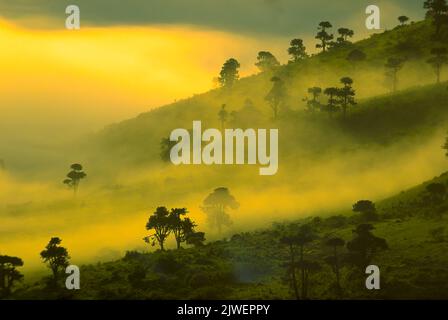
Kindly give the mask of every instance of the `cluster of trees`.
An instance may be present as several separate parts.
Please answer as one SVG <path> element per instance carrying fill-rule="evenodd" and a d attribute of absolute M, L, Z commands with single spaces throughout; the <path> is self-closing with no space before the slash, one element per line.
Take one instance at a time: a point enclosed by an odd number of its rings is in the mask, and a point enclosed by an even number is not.
<path fill-rule="evenodd" d="M 335 275 L 333 289 L 340 298 L 343 296 L 343 288 L 341 278 L 341 269 L 345 267 L 349 268 L 354 277 L 362 277 L 365 273 L 365 268 L 370 264 L 376 253 L 380 250 L 388 249 L 387 240 L 377 237 L 372 232 L 374 229 L 373 224 L 359 224 L 353 231 L 354 236 L 353 239 L 347 242 L 343 239 L 339 237 L 329 237 L 322 240 L 321 244 L 330 249 L 330 254 L 324 257 L 322 261 L 307 260 L 305 248 L 319 238 L 311 226 L 307 224 L 300 226 L 299 230 L 293 235 L 281 238 L 280 242 L 288 247 L 289 256 L 289 260 L 286 264 L 290 285 L 293 290 L 296 299 L 309 299 L 309 290 L 311 283 L 309 279 L 309 274 L 319 272 L 322 268 L 322 262 L 327 263 Z M 346 250 L 344 254 L 340 252 L 345 246 Z"/>
<path fill-rule="evenodd" d="M 434 48 L 430 51 L 431 57 L 426 61 L 433 68 L 436 75 L 436 83 L 440 83 L 441 79 L 441 72 L 444 65 L 448 63 L 448 50 L 443 47 Z M 406 60 L 405 58 L 390 57 L 387 61 L 385 65 L 386 71 L 386 77 L 391 81 L 392 85 L 392 92 L 396 92 L 398 88 L 398 73 L 403 67 Z"/>
<path fill-rule="evenodd" d="M 333 27 L 331 23 L 327 21 L 323 21 L 319 23 L 317 36 L 316 34 L 315 38 L 320 42 L 315 47 L 322 50 L 322 52 L 325 52 L 332 48 L 339 47 L 350 44 L 349 38 L 352 38 L 354 35 L 354 31 L 350 29 L 346 28 L 339 28 L 337 31 L 339 35 L 334 42 L 334 34 L 330 33 L 330 29 Z"/>
<path fill-rule="evenodd" d="M 338 36 L 334 42 L 334 35 L 328 33 L 328 29 L 332 28 L 331 23 L 327 21 L 319 23 L 318 31 L 319 30 L 315 38 L 320 42 L 315 46 L 325 52 L 334 47 L 338 47 L 352 43 L 348 40 L 354 36 L 354 31 L 347 28 L 338 28 Z M 239 73 L 240 63 L 234 58 L 229 58 L 223 65 L 217 80 L 220 85 L 228 88 L 232 87 L 239 78 Z M 275 70 L 280 64 L 277 58 L 269 51 L 260 51 L 257 56 L 257 61 L 255 64 L 262 72 Z M 303 40 L 298 38 L 290 40 L 290 47 L 286 50 L 291 57 L 289 62 L 297 62 L 305 59 L 309 57 L 306 51 Z"/>
<path fill-rule="evenodd" d="M 310 278 L 310 274 L 317 273 L 323 269 L 323 263 L 329 264 L 334 275 L 334 279 L 331 288 L 338 297 L 342 298 L 344 293 L 341 276 L 342 269 L 347 268 L 350 278 L 359 278 L 365 275 L 365 268 L 370 265 L 375 255 L 378 251 L 388 249 L 387 241 L 372 234 L 374 227 L 371 223 L 360 223 L 353 231 L 353 237 L 349 242 L 340 237 L 331 236 L 327 236 L 320 240 L 320 245 L 327 254 L 322 257 L 322 261 L 311 260 L 307 258 L 306 249 L 317 241 L 319 238 L 315 229 L 321 222 L 320 218 L 315 218 L 312 222 L 299 226 L 298 230 L 280 239 L 280 243 L 286 245 L 288 249 L 288 260 L 285 265 L 288 276 L 288 281 L 296 299 L 308 299 L 311 283 Z M 367 221 L 377 219 L 374 203 L 368 200 L 359 200 L 353 207 L 353 211 L 362 213 L 361 220 Z M 341 251 L 345 248 L 344 252 Z"/>
<path fill-rule="evenodd" d="M 162 251 L 166 250 L 164 246 L 166 240 L 170 234 L 174 235 L 178 249 L 180 249 L 183 242 L 185 242 L 190 245 L 197 246 L 202 246 L 205 239 L 205 232 L 196 232 L 194 228 L 197 226 L 190 218 L 185 216 L 188 212 L 186 208 L 173 208 L 169 210 L 165 207 L 162 206 L 157 208 L 155 212 L 150 216 L 146 225 L 147 231 L 152 230 L 154 233 L 143 238 L 144 241 L 154 246 L 158 243 Z"/>
<path fill-rule="evenodd" d="M 57 287 L 62 274 L 67 266 L 68 266 L 70 257 L 68 253 L 68 250 L 60 245 L 62 241 L 59 237 L 52 237 L 46 247 L 40 254 L 42 260 L 52 270 L 52 276 L 47 284 L 53 288 Z M 24 265 L 22 258 L 4 255 L 0 255 L 0 298 L 7 298 L 12 292 L 12 288 L 17 282 L 22 281 L 24 277 L 22 273 L 16 269 Z"/>
<path fill-rule="evenodd" d="M 424 8 L 427 9 L 426 16 L 428 19 L 432 19 L 434 25 L 436 30 L 435 36 L 438 37 L 440 34 L 443 26 L 448 24 L 448 5 L 446 0 L 426 0 L 424 3 Z"/>
<path fill-rule="evenodd" d="M 312 113 L 314 113 L 318 110 L 328 113 L 330 117 L 335 113 L 339 111 L 343 111 L 343 116 L 345 117 L 350 107 L 356 105 L 355 96 L 355 91 L 353 88 L 353 80 L 349 77 L 344 77 L 340 79 L 340 83 L 344 86 L 340 87 L 330 87 L 323 90 L 319 87 L 313 87 L 308 89 L 308 93 L 311 94 L 311 98 L 304 98 L 307 103 L 307 110 Z M 319 99 L 322 93 L 328 97 L 327 103 L 325 104 L 321 103 Z"/>
<path fill-rule="evenodd" d="M 317 109 L 328 112 L 331 116 L 336 111 L 342 110 L 345 115 L 349 107 L 354 105 L 354 92 L 351 87 L 350 78 L 346 76 L 343 88 L 328 88 L 324 90 L 317 88 L 310 88 L 308 92 L 314 96 L 312 100 L 306 100 L 308 109 L 313 112 Z M 344 27 L 338 28 L 336 37 L 331 31 L 332 25 L 329 21 L 321 21 L 318 26 L 318 31 L 315 37 L 318 42 L 315 47 L 325 52 L 333 48 L 338 48 L 351 44 L 350 40 L 355 34 L 353 30 Z M 273 120 L 277 119 L 278 115 L 288 96 L 285 82 L 280 76 L 276 75 L 271 78 L 272 87 L 265 99 L 273 111 Z M 444 25 L 448 23 L 448 6 L 445 0 L 427 0 L 424 4 L 428 19 L 432 19 L 436 29 L 436 39 L 440 40 L 439 35 Z M 231 88 L 239 78 L 239 72 L 240 64 L 234 57 L 225 62 L 217 79 L 221 86 Z M 389 57 L 385 63 L 386 77 L 390 80 L 392 93 L 398 90 L 398 74 L 403 67 L 406 59 L 399 57 Z M 431 56 L 427 61 L 434 69 L 438 84 L 443 66 L 448 63 L 448 50 L 443 47 L 438 47 L 431 50 Z M 263 72 L 268 71 L 274 71 L 281 65 L 278 60 L 270 51 L 259 51 L 255 65 Z M 287 51 L 290 56 L 289 63 L 296 63 L 309 57 L 302 39 L 296 38 L 290 41 L 290 46 Z M 366 60 L 366 55 L 362 50 L 355 48 L 348 53 L 346 59 L 355 65 L 359 62 Z M 322 92 L 328 96 L 328 104 L 322 105 L 318 102 L 317 98 Z M 403 15 L 398 17 L 399 25 L 404 26 L 411 19 Z M 221 123 L 227 121 L 227 115 L 223 110 L 220 116 Z"/>
<path fill-rule="evenodd" d="M 177 245 L 177 249 L 181 248 L 181 244 L 184 243 L 198 247 L 202 246 L 205 240 L 205 233 L 195 231 L 196 223 L 187 216 L 188 212 L 187 208 L 171 208 L 169 211 L 166 207 L 162 206 L 157 208 L 155 212 L 150 216 L 146 225 L 147 231 L 151 230 L 154 232 L 142 239 L 153 246 L 159 244 L 161 251 L 165 250 L 164 244 L 168 237 L 173 233 Z M 228 211 L 237 209 L 239 205 L 235 198 L 226 187 L 220 187 L 213 190 L 203 201 L 201 209 L 206 215 L 208 224 L 211 228 L 216 230 L 220 236 L 224 227 L 229 227 L 233 224 Z"/>

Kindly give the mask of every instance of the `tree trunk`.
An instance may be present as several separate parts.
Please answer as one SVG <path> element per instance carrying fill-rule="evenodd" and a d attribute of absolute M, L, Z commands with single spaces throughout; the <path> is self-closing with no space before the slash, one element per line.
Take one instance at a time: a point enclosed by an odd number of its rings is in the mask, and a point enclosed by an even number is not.
<path fill-rule="evenodd" d="M 57 267 L 52 267 L 53 279 L 53 283 L 56 288 L 58 281 L 58 271 Z"/>
<path fill-rule="evenodd" d="M 307 299 L 308 293 L 309 276 L 309 272 L 305 271 L 305 276 L 304 280 L 305 278 L 304 286 L 305 290 L 304 291 L 304 299 Z"/>
<path fill-rule="evenodd" d="M 337 247 L 335 245 L 334 249 L 335 265 L 336 282 L 337 286 L 337 293 L 339 297 L 341 297 L 342 289 L 340 283 L 340 279 L 339 264 L 337 251 Z"/>
<path fill-rule="evenodd" d="M 303 263 L 303 251 L 304 247 L 302 244 L 300 247 L 300 253 L 301 271 L 302 291 L 302 299 L 306 299 L 306 286 L 305 281 L 306 283 L 305 274 L 305 269 Z"/>
<path fill-rule="evenodd" d="M 397 90 L 397 74 L 398 73 L 394 72 L 393 81 L 393 92 L 395 93 Z"/>
<path fill-rule="evenodd" d="M 5 289 L 5 269 L 3 264 L 0 264 L 0 289 Z"/>
<path fill-rule="evenodd" d="M 291 269 L 292 283 L 296 299 L 296 300 L 300 300 L 300 297 L 298 289 L 296 275 L 295 256 L 293 246 L 294 245 L 290 244 L 291 266 Z"/>
<path fill-rule="evenodd" d="M 437 84 L 441 83 L 440 82 L 440 76 L 441 70 L 441 66 L 437 66 L 436 70 L 437 80 Z"/>

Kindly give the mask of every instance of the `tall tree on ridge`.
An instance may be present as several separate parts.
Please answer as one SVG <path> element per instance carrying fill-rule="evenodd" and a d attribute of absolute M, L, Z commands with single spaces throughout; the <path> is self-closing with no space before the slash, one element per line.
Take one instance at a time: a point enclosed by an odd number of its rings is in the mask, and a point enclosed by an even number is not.
<path fill-rule="evenodd" d="M 304 59 L 308 57 L 308 55 L 306 52 L 306 48 L 303 43 L 303 39 L 296 39 L 298 38 L 291 40 L 290 45 L 288 49 L 288 53 L 291 57 L 291 62 L 297 62 Z"/>
<path fill-rule="evenodd" d="M 340 36 L 337 38 L 337 42 L 340 44 L 344 44 L 349 43 L 348 38 L 352 38 L 354 35 L 354 31 L 350 29 L 346 28 L 340 28 L 339 27 L 338 32 Z"/>
<path fill-rule="evenodd" d="M 53 285 L 57 286 L 60 274 L 69 264 L 70 257 L 66 248 L 61 246 L 60 245 L 62 241 L 59 237 L 52 237 L 49 242 L 45 248 L 40 254 L 41 257 L 44 263 L 47 263 L 52 272 L 53 276 Z"/>
<path fill-rule="evenodd" d="M 221 86 L 229 88 L 233 87 L 234 83 L 239 79 L 239 73 L 238 69 L 240 68 L 240 64 L 236 59 L 232 58 L 230 58 L 223 64 L 218 80 L 221 85 Z"/>
<path fill-rule="evenodd" d="M 334 38 L 333 34 L 329 34 L 326 29 L 332 28 L 332 27 L 331 23 L 327 21 L 324 21 L 319 23 L 318 32 L 315 38 L 321 41 L 320 42 L 319 44 L 316 44 L 316 48 L 321 48 L 322 52 L 326 52 L 328 48 L 331 44 Z"/>

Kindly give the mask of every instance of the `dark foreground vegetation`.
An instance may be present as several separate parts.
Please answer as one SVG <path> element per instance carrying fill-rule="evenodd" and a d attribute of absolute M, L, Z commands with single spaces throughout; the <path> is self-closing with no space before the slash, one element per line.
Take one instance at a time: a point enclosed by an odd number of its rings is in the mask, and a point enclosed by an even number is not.
<path fill-rule="evenodd" d="M 375 204 L 367 200 L 358 201 L 353 206 L 352 210 L 329 216 L 311 217 L 293 222 L 275 223 L 268 229 L 236 234 L 229 238 L 199 246 L 164 251 L 159 249 L 151 253 L 130 251 L 120 260 L 81 267 L 81 290 L 67 291 L 62 280 L 53 275 L 57 283 L 44 279 L 36 283 L 20 286 L 8 297 L 19 299 L 366 299 L 448 299 L 448 203 L 448 174 L 444 174 L 432 181 Z M 365 286 L 365 267 L 370 264 L 378 265 L 381 272 L 381 290 L 367 290 Z M 51 249 L 51 244 L 42 254 Z"/>
<path fill-rule="evenodd" d="M 378 203 L 365 199 L 357 201 L 345 211 L 274 224 L 268 229 L 235 234 L 229 238 L 206 243 L 206 233 L 196 230 L 197 224 L 188 217 L 186 208 L 157 207 L 149 216 L 146 227 L 149 233 L 144 241 L 160 248 L 153 252 L 128 251 L 120 260 L 81 266 L 81 290 L 69 291 L 64 286 L 64 270 L 70 263 L 69 249 L 63 247 L 61 238 L 52 237 L 39 255 L 52 272 L 48 277 L 33 283 L 22 283 L 23 276 L 20 270 L 24 263 L 20 257 L 0 255 L 0 297 L 10 299 L 367 299 L 448 299 L 448 191 L 448 174 L 443 175 L 431 181 Z M 219 122 L 222 129 L 227 125 L 251 126 L 255 123 L 273 123 L 284 130 L 283 146 L 305 145 L 319 155 L 334 145 L 344 148 L 367 145 L 387 145 L 402 139 L 410 143 L 416 141 L 432 128 L 439 127 L 447 117 L 447 96 L 446 83 L 442 82 L 443 67 L 448 61 L 446 48 L 442 45 L 447 38 L 446 19 L 448 8 L 446 1 L 430 0 L 424 4 L 429 20 L 408 26 L 406 16 L 399 17 L 400 26 L 394 30 L 356 44 L 349 42 L 355 31 L 339 27 L 337 41 L 331 33 L 332 23 L 321 21 L 316 39 L 323 53 L 312 58 L 307 55 L 301 39 L 293 39 L 288 49 L 291 59 L 287 66 L 281 66 L 273 55 L 265 50 L 257 56 L 257 65 L 264 74 L 256 81 L 264 81 L 265 90 L 256 103 L 269 111 L 255 108 L 246 94 L 247 82 L 240 81 L 238 74 L 239 62 L 232 58 L 226 61 L 217 80 L 222 87 L 218 93 L 219 109 L 212 109 L 208 103 L 194 104 L 193 117 L 200 115 Z M 331 85 L 316 83 L 314 87 L 306 87 L 307 97 L 294 87 L 293 75 L 303 68 L 347 63 L 353 71 L 367 60 L 385 69 L 388 89 L 394 92 L 400 90 L 400 73 L 405 64 L 424 59 L 424 64 L 434 70 L 435 85 L 405 90 L 359 102 L 355 86 L 363 84 L 344 70 Z M 119 154 L 132 155 L 130 163 L 167 160 L 171 141 L 163 138 L 160 150 L 160 137 L 166 136 L 165 126 L 153 135 L 154 122 L 162 123 L 161 119 L 190 119 L 182 113 L 189 109 L 170 106 L 105 131 L 102 147 L 113 149 L 117 156 L 102 152 L 109 158 L 121 158 Z M 239 204 L 226 187 L 218 187 L 203 202 L 201 208 L 218 233 L 231 225 L 228 211 L 238 208 Z M 75 162 L 63 183 L 77 196 L 81 181 L 87 177 L 81 164 Z M 381 272 L 381 290 L 367 290 L 365 284 L 367 265 L 378 265 Z M 223 104 L 231 95 L 238 96 L 233 105 L 245 98 L 244 108 L 229 113 L 229 104 Z M 291 171 L 295 169 L 297 155 L 291 146 L 287 155 Z M 352 144 L 335 143 L 335 132 L 349 136 Z M 168 237 L 174 237 L 177 249 L 166 249 L 165 242 Z M 299 117 L 293 106 L 304 105 L 306 112 Z M 393 42 L 394 35 L 407 37 Z M 421 42 L 418 38 L 430 35 Z M 1 159 L 0 168 L 5 166 Z"/>

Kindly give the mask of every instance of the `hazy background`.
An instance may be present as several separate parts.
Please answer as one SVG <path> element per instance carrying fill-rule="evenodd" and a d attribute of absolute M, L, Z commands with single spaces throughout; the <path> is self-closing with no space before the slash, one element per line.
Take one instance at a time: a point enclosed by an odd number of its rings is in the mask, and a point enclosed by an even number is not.
<path fill-rule="evenodd" d="M 336 26 L 345 26 L 356 30 L 355 40 L 373 33 L 364 27 L 366 6 L 371 2 L 347 0 L 335 2 L 324 1 L 266 0 L 221 0 L 205 1 L 195 0 L 117 1 L 81 0 L 76 2 L 81 11 L 81 31 L 69 31 L 65 29 L 65 9 L 72 1 L 30 0 L 9 1 L 1 0 L 0 5 L 0 66 L 2 73 L 0 88 L 0 147 L 6 147 L 13 140 L 33 145 L 39 137 L 51 137 L 52 141 L 75 137 L 79 134 L 100 129 L 103 125 L 134 116 L 157 106 L 206 91 L 212 87 L 212 79 L 217 76 L 223 62 L 230 56 L 240 60 L 242 77 L 257 71 L 254 65 L 257 51 L 269 50 L 284 63 L 287 59 L 286 49 L 291 38 L 304 38 L 308 51 L 314 52 L 316 26 L 322 20 L 329 20 Z M 390 0 L 374 2 L 382 8 L 382 29 L 396 26 L 396 16 L 404 13 L 416 21 L 423 17 L 422 1 Z"/>
<path fill-rule="evenodd" d="M 262 128 L 270 125 L 270 110 L 264 100 L 265 93 L 271 88 L 270 74 L 243 80 L 229 97 L 216 92 L 201 96 L 195 95 L 211 89 L 224 61 L 233 56 L 241 63 L 240 75 L 244 77 L 259 72 L 254 65 L 257 53 L 262 50 L 269 50 L 284 64 L 288 58 L 286 52 L 291 38 L 303 38 L 309 52 L 314 53 L 316 25 L 323 20 L 330 20 L 334 26 L 354 28 L 358 40 L 372 35 L 364 26 L 365 10 L 370 1 L 217 0 L 213 1 L 106 1 L 78 1 L 81 11 L 81 31 L 64 30 L 66 1 L 0 1 L 0 70 L 0 159 L 5 159 L 7 170 L 0 173 L 0 253 L 19 256 L 25 260 L 25 269 L 43 268 L 38 255 L 51 236 L 60 236 L 76 263 L 117 258 L 127 249 L 149 249 L 142 241 L 148 216 L 159 205 L 187 207 L 209 241 L 218 237 L 207 227 L 200 206 L 203 199 L 216 187 L 227 186 L 241 204 L 240 210 L 230 213 L 236 225 L 225 235 L 252 228 L 267 226 L 271 222 L 319 213 L 329 214 L 349 209 L 354 201 L 365 198 L 377 200 L 414 185 L 443 171 L 446 161 L 440 148 L 444 133 L 444 127 L 433 127 L 420 139 L 402 139 L 383 145 L 374 140 L 361 144 L 355 132 L 346 133 L 324 122 L 313 123 L 305 115 L 285 124 L 281 136 L 279 173 L 272 177 L 258 177 L 258 167 L 175 167 L 160 162 L 159 141 L 177 126 L 187 127 L 199 116 L 208 127 L 219 125 L 217 114 L 222 103 L 227 103 L 229 111 L 238 111 L 247 97 L 251 97 L 263 120 L 258 123 Z M 390 90 L 384 82 L 384 56 L 378 52 L 375 64 L 368 63 L 354 73 L 346 61 L 321 67 L 321 60 L 312 60 L 305 70 L 298 69 L 288 88 L 295 111 L 303 111 L 306 88 L 317 85 L 324 87 L 334 85 L 350 70 L 359 99 L 385 94 Z M 413 21 L 423 18 L 422 1 L 376 1 L 382 8 L 382 31 L 396 26 L 398 15 L 408 15 Z M 402 71 L 400 85 L 404 88 L 433 82 L 432 69 L 422 60 L 409 62 Z M 82 162 L 89 177 L 82 183 L 77 200 L 61 183 L 72 162 Z M 102 130 L 105 125 L 134 117 L 141 113 L 173 101 L 177 103 Z M 179 100 L 194 96 L 192 100 Z"/>

